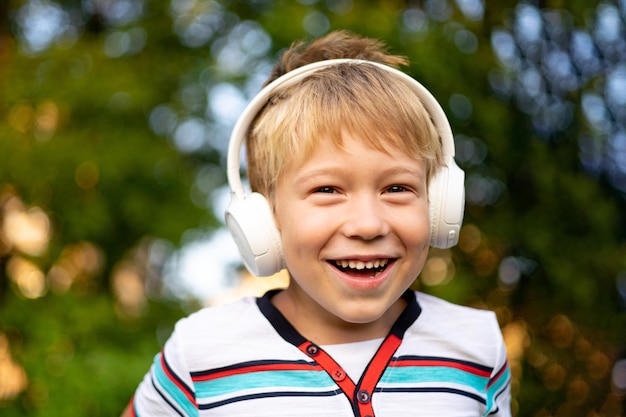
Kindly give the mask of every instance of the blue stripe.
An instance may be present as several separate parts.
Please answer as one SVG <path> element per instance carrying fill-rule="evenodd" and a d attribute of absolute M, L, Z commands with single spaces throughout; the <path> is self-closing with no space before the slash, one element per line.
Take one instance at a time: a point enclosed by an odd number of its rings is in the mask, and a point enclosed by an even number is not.
<path fill-rule="evenodd" d="M 176 414 L 182 417 L 184 417 L 182 413 L 169 399 L 161 390 L 157 385 L 155 379 L 153 378 L 155 377 L 151 378 L 152 386 L 153 386 L 155 390 L 163 400 L 163 401 L 169 405 Z"/>
<path fill-rule="evenodd" d="M 193 396 L 193 391 L 171 368 L 168 362 L 166 357 L 164 355 L 161 351 L 162 361 L 165 367 L 165 371 L 169 373 L 171 377 L 175 379 L 175 383 L 183 388 L 186 393 L 192 396 Z"/>
<path fill-rule="evenodd" d="M 245 395 L 211 403 L 203 404 L 199 404 L 199 409 L 204 410 L 210 409 L 242 401 L 266 398 L 283 397 L 327 397 L 339 395 L 343 395 L 342 390 L 333 390 L 335 391 L 313 392 L 305 392 L 283 391 L 277 391 L 264 393 Z"/>
<path fill-rule="evenodd" d="M 157 383 L 174 401 L 184 412 L 188 416 L 198 416 L 198 411 L 195 406 L 187 397 L 175 383 L 170 379 L 162 368 L 160 358 L 161 354 L 155 355 L 154 364 L 154 371 L 153 373 Z"/>
<path fill-rule="evenodd" d="M 464 385 L 469 387 L 478 392 L 485 392 L 488 382 L 488 378 L 469 373 L 459 369 L 446 367 L 416 366 L 407 366 L 405 367 L 393 367 L 387 368 L 381 380 L 386 384 L 401 384 L 403 385 L 425 383 L 448 383 Z"/>
<path fill-rule="evenodd" d="M 487 393 L 487 406 L 485 415 L 491 411 L 494 406 L 496 399 L 504 390 L 509 383 L 510 379 L 510 368 L 506 365 L 505 371 L 500 374 L 498 379 L 488 388 Z"/>
<path fill-rule="evenodd" d="M 291 387 L 299 389 L 308 390 L 314 389 L 318 390 L 325 387 L 329 389 L 334 390 L 337 386 L 325 371 L 298 371 L 263 371 L 232 375 L 212 380 L 204 381 L 198 381 L 194 383 L 196 394 L 196 398 L 208 398 L 218 396 L 231 394 L 245 390 L 262 388 L 271 389 L 279 387 Z"/>
<path fill-rule="evenodd" d="M 136 401 L 135 403 L 134 398 L 132 404 L 133 409 L 133 413 L 135 417 L 140 417 L 140 413 L 139 415 L 136 405 Z"/>

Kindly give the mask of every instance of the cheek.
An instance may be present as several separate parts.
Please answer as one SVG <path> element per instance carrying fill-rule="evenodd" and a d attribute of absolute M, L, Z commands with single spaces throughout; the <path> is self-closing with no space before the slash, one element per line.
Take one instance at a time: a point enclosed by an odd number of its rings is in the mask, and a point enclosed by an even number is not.
<path fill-rule="evenodd" d="M 282 241 L 285 249 L 290 249 L 299 252 L 309 251 L 313 249 L 319 249 L 327 239 L 326 236 L 327 234 L 323 224 L 317 223 L 310 218 L 304 216 L 291 219 L 289 222 L 281 224 L 283 226 L 280 230 Z"/>
<path fill-rule="evenodd" d="M 278 216 L 280 236 L 284 254 L 287 262 L 296 262 L 306 259 L 319 258 L 321 252 L 334 234 L 334 229 L 331 219 L 319 215 L 319 213 L 309 212 L 301 207 L 297 208 L 292 207 L 289 211 L 290 215 L 286 216 L 280 215 Z"/>
<path fill-rule="evenodd" d="M 396 231 L 408 241 L 421 242 L 425 236 L 429 239 L 430 229 L 430 215 L 428 205 L 424 203 L 420 203 L 419 206 L 398 214 L 394 217 L 396 220 Z"/>

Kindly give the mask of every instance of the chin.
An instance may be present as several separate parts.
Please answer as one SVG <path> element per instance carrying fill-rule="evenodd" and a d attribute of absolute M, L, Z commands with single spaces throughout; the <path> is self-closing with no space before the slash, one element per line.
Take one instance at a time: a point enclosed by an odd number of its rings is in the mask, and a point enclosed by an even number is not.
<path fill-rule="evenodd" d="M 350 311 L 337 312 L 336 316 L 343 321 L 350 324 L 359 325 L 365 325 L 374 323 L 382 319 L 388 311 L 389 313 L 393 306 L 389 306 L 388 308 L 378 307 L 374 307 L 363 305 L 364 306 L 354 307 L 348 310 Z"/>

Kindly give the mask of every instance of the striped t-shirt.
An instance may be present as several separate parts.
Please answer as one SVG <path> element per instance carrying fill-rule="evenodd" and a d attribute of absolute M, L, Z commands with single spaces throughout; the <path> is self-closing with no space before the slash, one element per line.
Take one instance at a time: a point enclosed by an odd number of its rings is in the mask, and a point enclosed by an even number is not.
<path fill-rule="evenodd" d="M 352 416 L 365 417 L 510 416 L 510 375 L 503 341 L 494 313 L 456 305 L 422 293 L 407 291 L 404 295 L 408 305 L 378 349 L 358 381 L 353 381 L 331 356 L 301 335 L 270 302 L 273 291 L 258 299 L 245 299 L 228 305 L 203 309 L 180 321 L 137 390 L 133 400 L 133 414 L 140 417 L 171 416 L 252 416 L 293 417 L 301 416 L 330 417 Z"/>

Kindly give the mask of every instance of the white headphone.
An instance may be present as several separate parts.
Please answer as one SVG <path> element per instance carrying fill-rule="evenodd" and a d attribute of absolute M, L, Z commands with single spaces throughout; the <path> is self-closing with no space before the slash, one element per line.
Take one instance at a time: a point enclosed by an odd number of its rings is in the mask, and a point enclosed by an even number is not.
<path fill-rule="evenodd" d="M 252 123 L 258 113 L 279 88 L 284 88 L 299 82 L 314 72 L 325 67 L 347 63 L 358 65 L 372 65 L 387 71 L 395 78 L 405 83 L 416 93 L 428 112 L 441 139 L 444 161 L 444 165 L 429 181 L 430 246 L 440 248 L 448 248 L 454 246 L 458 241 L 464 210 L 464 172 L 459 168 L 454 159 L 455 152 L 452 131 L 444 111 L 429 91 L 414 79 L 402 72 L 386 65 L 370 61 L 351 59 L 333 59 L 311 63 L 288 72 L 263 88 L 246 107 L 235 125 L 230 138 L 227 160 L 227 177 L 231 191 L 231 201 L 225 213 L 226 224 L 237 245 L 245 265 L 251 273 L 257 276 L 269 276 L 279 271 L 285 267 L 280 235 L 275 223 L 270 205 L 264 196 L 255 192 L 246 195 L 240 176 L 240 153 Z"/>

